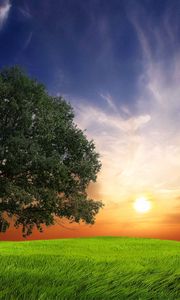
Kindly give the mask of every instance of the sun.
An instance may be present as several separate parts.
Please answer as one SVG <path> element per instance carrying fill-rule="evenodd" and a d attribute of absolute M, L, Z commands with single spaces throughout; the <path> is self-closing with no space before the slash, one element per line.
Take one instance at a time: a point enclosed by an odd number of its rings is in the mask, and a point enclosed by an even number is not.
<path fill-rule="evenodd" d="M 141 198 L 137 198 L 134 203 L 134 207 L 136 211 L 140 213 L 144 213 L 148 212 L 151 208 L 151 203 L 148 199 L 144 197 L 139 197 Z"/>

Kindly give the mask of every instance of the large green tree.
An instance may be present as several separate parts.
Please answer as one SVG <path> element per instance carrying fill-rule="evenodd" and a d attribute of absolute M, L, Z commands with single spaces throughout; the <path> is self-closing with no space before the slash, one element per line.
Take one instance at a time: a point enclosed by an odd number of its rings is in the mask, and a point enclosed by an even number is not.
<path fill-rule="evenodd" d="M 0 72 L 0 225 L 1 231 L 5 231 L 9 225 L 9 221 L 12 217 L 15 227 L 22 226 L 23 235 L 26 236 L 32 233 L 33 228 L 36 227 L 42 232 L 42 224 L 49 225 L 54 224 L 57 217 L 64 218 L 77 222 L 83 221 L 89 224 L 93 224 L 95 220 L 95 216 L 103 205 L 102 202 L 89 199 L 87 195 L 87 187 L 91 181 L 96 181 L 96 177 L 101 165 L 99 159 L 99 155 L 95 150 L 95 145 L 93 141 L 89 141 L 83 131 L 79 129 L 73 120 L 74 116 L 72 107 L 63 98 L 50 96 L 43 85 L 30 78 L 19 67 L 14 67 L 5 69 Z"/>

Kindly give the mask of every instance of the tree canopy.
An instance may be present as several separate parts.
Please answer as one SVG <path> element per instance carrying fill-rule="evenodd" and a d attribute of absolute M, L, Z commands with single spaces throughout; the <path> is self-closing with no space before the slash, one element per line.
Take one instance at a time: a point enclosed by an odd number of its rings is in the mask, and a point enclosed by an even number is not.
<path fill-rule="evenodd" d="M 22 226 L 22 231 L 24 236 L 31 234 L 34 227 L 41 231 L 43 223 L 47 226 L 55 223 L 56 218 L 66 218 L 73 222 L 78 222 L 83 221 L 88 224 L 93 224 L 95 220 L 95 216 L 103 205 L 101 201 L 96 201 L 88 198 L 87 192 L 87 188 L 90 182 L 95 182 L 97 174 L 101 167 L 99 156 L 95 149 L 95 145 L 93 141 L 89 141 L 83 131 L 78 128 L 74 121 L 74 113 L 70 104 L 65 101 L 62 97 L 54 97 L 50 96 L 43 85 L 32 79 L 18 67 L 14 67 L 5 69 L 0 72 L 0 225 L 1 231 L 6 231 L 9 225 L 10 220 L 12 219 L 15 227 Z"/>

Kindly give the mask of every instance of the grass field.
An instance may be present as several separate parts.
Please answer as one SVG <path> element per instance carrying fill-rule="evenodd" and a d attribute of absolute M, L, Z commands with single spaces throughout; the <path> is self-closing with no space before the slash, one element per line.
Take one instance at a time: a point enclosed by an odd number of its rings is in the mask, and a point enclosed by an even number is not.
<path fill-rule="evenodd" d="M 78 299 L 98 299 L 102 300 L 107 299 L 164 299 L 180 299 L 180 243 L 172 241 L 164 241 L 148 239 L 108 237 L 102 238 L 65 239 L 57 240 L 25 242 L 0 242 L 0 299 L 14 300 L 17 299 L 32 300 Z"/>

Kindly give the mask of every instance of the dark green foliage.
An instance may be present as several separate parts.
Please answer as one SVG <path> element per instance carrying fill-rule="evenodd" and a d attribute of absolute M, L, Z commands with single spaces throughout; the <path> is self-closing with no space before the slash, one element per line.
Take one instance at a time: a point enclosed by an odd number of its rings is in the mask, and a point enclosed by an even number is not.
<path fill-rule="evenodd" d="M 54 223 L 56 217 L 63 217 L 67 218 L 71 221 L 80 222 L 81 220 L 87 223 L 94 223 L 95 216 L 102 206 L 101 202 L 88 199 L 86 191 L 88 184 L 92 181 L 96 181 L 96 176 L 101 166 L 93 141 L 88 141 L 85 135 L 73 122 L 74 114 L 71 106 L 60 97 L 55 97 L 49 96 L 43 85 L 31 79 L 21 70 L 17 67 L 3 70 L 0 74 L 0 218 L 4 228 L 8 228 L 8 222 L 9 218 L 13 217 L 15 221 L 14 223 L 16 227 L 22 225 L 24 236 L 31 234 L 34 226 L 42 230 L 41 224 L 49 225 Z"/>

